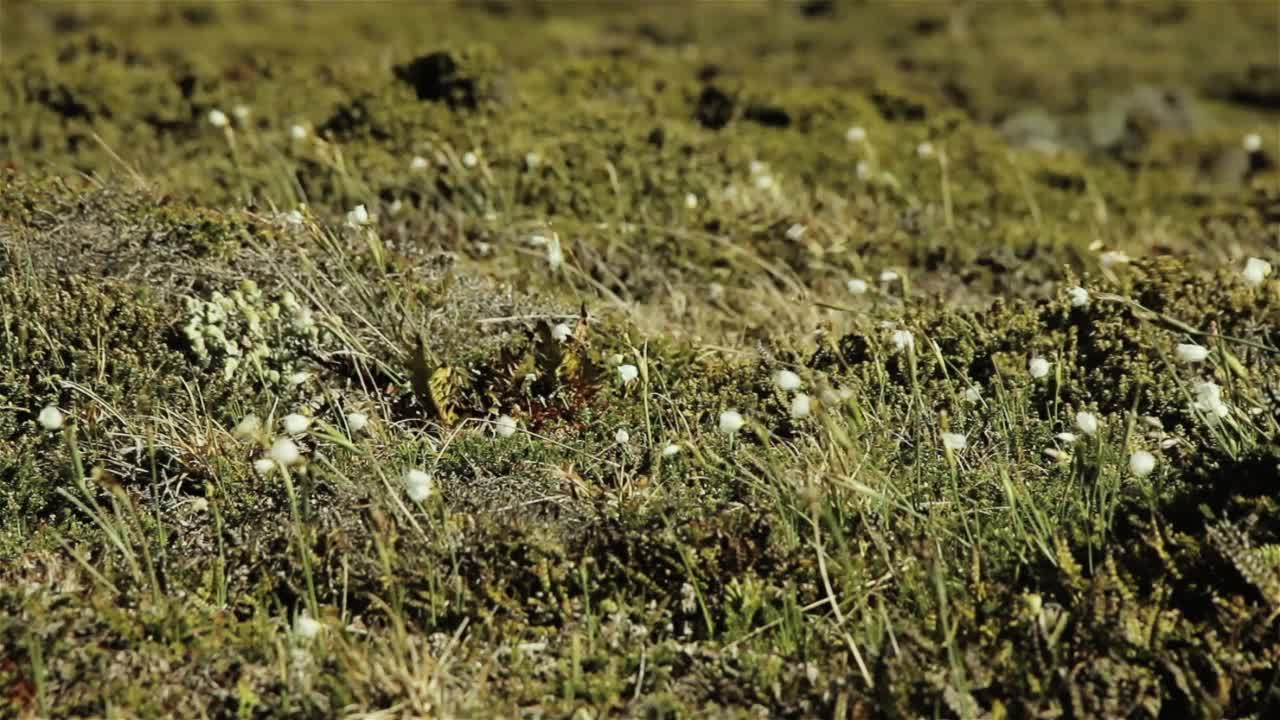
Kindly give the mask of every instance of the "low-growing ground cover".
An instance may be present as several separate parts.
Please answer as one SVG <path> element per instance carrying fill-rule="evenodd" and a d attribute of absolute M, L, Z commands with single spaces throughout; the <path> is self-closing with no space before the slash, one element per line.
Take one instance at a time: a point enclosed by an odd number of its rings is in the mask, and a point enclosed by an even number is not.
<path fill-rule="evenodd" d="M 650 7 L 526 2 L 460 4 L 10 3 L 4 10 L 0 134 L 0 716 L 45 716 L 1268 717 L 1280 706 L 1279 286 L 1271 272 L 1279 213 L 1275 8 L 1250 3 L 1105 5 L 729 3 Z"/>

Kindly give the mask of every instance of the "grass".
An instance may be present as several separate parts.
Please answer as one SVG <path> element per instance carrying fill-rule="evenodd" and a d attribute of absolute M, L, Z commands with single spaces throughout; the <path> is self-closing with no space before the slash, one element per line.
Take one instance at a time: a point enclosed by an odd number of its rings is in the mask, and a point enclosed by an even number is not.
<path fill-rule="evenodd" d="M 1115 9 L 915 5 L 748 4 L 644 10 L 513 2 L 414 9 L 404 4 L 13 4 L 0 106 L 0 439 L 0 714 L 7 716 L 427 717 L 1270 717 L 1279 702 L 1280 537 L 1274 483 L 1280 461 L 1279 284 L 1245 282 L 1245 257 L 1274 258 L 1274 93 L 1265 70 L 1277 17 L 1248 3 L 1205 7 L 1150 3 Z M 286 415 L 308 416 L 293 464 L 279 452 Z M 405 492 L 407 470 L 430 473 L 432 494 L 416 502 Z M 1199 363 L 1177 358 L 1179 342 L 1208 348 Z M 1218 386 L 1225 417 L 1204 401 L 1203 382 Z M 67 414 L 58 430 L 36 420 L 51 405 Z M 1134 472 L 1136 451 L 1154 455 L 1154 471 Z M 729 408 L 746 421 L 735 433 L 721 429 Z M 800 388 L 778 387 L 781 369 L 798 374 Z M 232 117 L 226 129 L 208 123 L 213 108 Z M 1242 149 L 1247 132 L 1262 135 L 1261 151 Z M 372 222 L 347 222 L 360 203 Z"/>

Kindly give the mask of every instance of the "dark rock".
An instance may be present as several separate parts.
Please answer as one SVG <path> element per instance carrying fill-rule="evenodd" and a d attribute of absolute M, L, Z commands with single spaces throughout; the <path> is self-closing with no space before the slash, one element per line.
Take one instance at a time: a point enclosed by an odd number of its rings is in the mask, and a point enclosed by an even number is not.
<path fill-rule="evenodd" d="M 452 56 L 445 52 L 437 52 L 416 58 L 407 64 L 395 66 L 394 73 L 397 78 L 413 87 L 419 100 L 435 102 L 445 101 L 451 108 L 475 109 L 478 105 L 478 93 L 477 84 L 474 79 L 460 75 L 458 65 Z"/>
<path fill-rule="evenodd" d="M 775 106 L 755 105 L 747 108 L 744 114 L 745 119 L 768 127 L 781 128 L 788 128 L 791 123 L 791 117 L 784 109 Z"/>
<path fill-rule="evenodd" d="M 699 96 L 695 116 L 697 120 L 705 129 L 719 130 L 726 126 L 732 118 L 734 110 L 734 100 L 726 94 L 712 85 L 707 85 Z"/>

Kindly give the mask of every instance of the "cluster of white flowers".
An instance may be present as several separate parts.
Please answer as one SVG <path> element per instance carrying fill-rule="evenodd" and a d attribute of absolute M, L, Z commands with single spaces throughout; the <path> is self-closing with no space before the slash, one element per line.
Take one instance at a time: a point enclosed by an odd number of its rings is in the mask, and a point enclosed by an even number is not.
<path fill-rule="evenodd" d="M 1087 290 L 1082 287 L 1076 287 L 1068 288 L 1067 292 L 1070 302 L 1073 307 L 1082 308 L 1088 306 L 1090 300 L 1090 296 Z"/>
<path fill-rule="evenodd" d="M 1043 379 L 1050 373 L 1051 363 L 1046 359 L 1039 356 L 1035 356 L 1030 359 L 1028 363 L 1028 371 L 1033 379 Z"/>
<path fill-rule="evenodd" d="M 229 127 L 229 118 L 221 109 L 212 109 L 208 115 L 209 122 L 216 128 L 223 129 Z"/>
<path fill-rule="evenodd" d="M 899 329 L 892 332 L 891 339 L 896 351 L 901 352 L 908 352 L 914 350 L 914 336 L 909 330 Z"/>
<path fill-rule="evenodd" d="M 1194 386 L 1195 399 L 1194 404 L 1195 409 L 1204 414 L 1208 422 L 1214 422 L 1229 415 L 1231 409 L 1221 398 L 1221 387 L 1215 383 L 1206 381 Z"/>

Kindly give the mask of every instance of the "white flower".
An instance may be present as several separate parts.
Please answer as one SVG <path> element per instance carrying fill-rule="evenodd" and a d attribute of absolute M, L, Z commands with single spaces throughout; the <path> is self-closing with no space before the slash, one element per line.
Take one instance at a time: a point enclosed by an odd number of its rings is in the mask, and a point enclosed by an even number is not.
<path fill-rule="evenodd" d="M 250 437 L 256 435 L 259 431 L 261 427 L 261 421 L 255 414 L 248 414 L 235 427 L 234 432 L 237 436 L 246 437 Z"/>
<path fill-rule="evenodd" d="M 531 169 L 537 168 L 541 163 L 541 156 L 536 152 L 531 151 L 525 154 L 525 163 L 528 168 Z"/>
<path fill-rule="evenodd" d="M 804 235 L 807 229 L 804 225 L 797 223 L 791 225 L 788 229 L 785 234 L 788 239 L 794 241 L 799 241 Z"/>
<path fill-rule="evenodd" d="M 300 210 L 295 209 L 286 214 L 285 217 L 286 222 L 292 225 L 301 225 L 304 221 L 304 217 Z"/>
<path fill-rule="evenodd" d="M 242 122 L 247 120 L 250 114 L 250 108 L 243 104 L 234 105 L 232 112 L 233 116 Z"/>
<path fill-rule="evenodd" d="M 1108 269 L 1121 264 L 1125 264 L 1130 262 L 1129 256 L 1123 252 L 1119 251 L 1106 251 L 1101 254 L 1099 258 L 1101 266 Z"/>
<path fill-rule="evenodd" d="M 406 494 L 414 503 L 419 503 L 425 500 L 432 494 L 434 482 L 432 475 L 419 469 L 410 469 L 405 472 L 403 481 Z"/>
<path fill-rule="evenodd" d="M 414 156 L 410 162 L 410 169 L 414 171 L 419 171 L 426 170 L 428 166 L 428 162 L 424 157 L 418 156 Z"/>
<path fill-rule="evenodd" d="M 736 409 L 732 409 L 724 411 L 720 414 L 718 427 L 720 432 L 732 436 L 735 434 L 745 425 L 745 421 L 742 415 Z"/>
<path fill-rule="evenodd" d="M 896 351 L 901 352 L 912 350 L 914 347 L 914 335 L 908 330 L 900 329 L 893 332 L 891 338 Z"/>
<path fill-rule="evenodd" d="M 286 432 L 291 435 L 298 435 L 304 433 L 308 428 L 312 420 L 306 416 L 296 413 L 291 413 L 283 418 L 283 426 Z"/>
<path fill-rule="evenodd" d="M 1209 353 L 1208 349 L 1197 344 L 1182 343 L 1175 346 L 1175 354 L 1177 359 L 1183 363 L 1197 363 L 1206 359 Z"/>
<path fill-rule="evenodd" d="M 779 371 L 775 376 L 775 382 L 778 388 L 784 391 L 791 391 L 799 389 L 802 385 L 802 380 L 795 372 L 785 369 Z"/>
<path fill-rule="evenodd" d="M 1099 425 L 1098 417 L 1091 412 L 1081 411 L 1076 414 L 1075 419 L 1076 427 L 1086 435 L 1093 435 L 1097 432 Z"/>
<path fill-rule="evenodd" d="M 1268 261 L 1255 257 L 1251 257 L 1247 259 L 1245 268 L 1242 273 L 1243 280 L 1248 287 L 1256 287 L 1262 284 L 1272 271 L 1272 266 Z"/>
<path fill-rule="evenodd" d="M 254 461 L 253 466 L 256 472 L 264 476 L 270 473 L 276 466 L 275 461 L 268 457 L 262 457 Z"/>
<path fill-rule="evenodd" d="M 1075 442 L 1077 440 L 1077 436 L 1075 434 L 1068 432 L 1061 432 L 1055 436 L 1058 440 L 1066 444 L 1070 444 Z"/>
<path fill-rule="evenodd" d="M 628 384 L 637 379 L 639 372 L 637 366 L 630 364 L 623 364 L 618 367 L 618 371 L 622 382 L 624 385 Z"/>
<path fill-rule="evenodd" d="M 352 412 L 346 414 L 345 418 L 348 428 L 351 433 L 359 433 L 367 427 L 369 419 L 367 414 L 360 412 Z"/>
<path fill-rule="evenodd" d="M 661 453 L 663 457 L 670 457 L 680 453 L 682 449 L 681 446 L 675 443 L 668 443 L 663 449 Z"/>
<path fill-rule="evenodd" d="M 40 411 L 37 418 L 38 423 L 47 430 L 52 431 L 60 430 L 64 423 L 64 415 L 57 407 L 51 406 L 47 406 Z"/>
<path fill-rule="evenodd" d="M 1077 286 L 1067 290 L 1071 305 L 1074 307 L 1084 307 L 1089 304 L 1090 298 L 1088 291 L 1082 287 Z"/>
<path fill-rule="evenodd" d="M 1046 377 L 1049 373 L 1051 364 L 1047 359 L 1038 356 L 1030 359 L 1028 363 L 1028 370 L 1033 379 L 1040 379 Z"/>
<path fill-rule="evenodd" d="M 287 381 L 291 386 L 297 386 L 305 383 L 312 377 L 311 373 L 303 371 L 299 371 L 288 376 Z"/>
<path fill-rule="evenodd" d="M 1212 382 L 1203 382 L 1196 385 L 1194 389 L 1196 395 L 1195 408 L 1208 416 L 1211 421 L 1215 421 L 1219 418 L 1226 417 L 1230 412 L 1230 408 L 1221 400 L 1221 387 Z"/>
<path fill-rule="evenodd" d="M 956 451 L 964 449 L 967 445 L 967 439 L 965 435 L 956 433 L 948 433 L 944 432 L 941 435 L 944 447 L 950 450 Z"/>
<path fill-rule="evenodd" d="M 502 415 L 495 421 L 494 425 L 497 435 L 504 438 L 508 438 L 514 435 L 518 427 L 517 421 L 508 415 Z"/>
<path fill-rule="evenodd" d="M 394 216 L 398 214 L 403 208 L 403 203 L 401 199 L 397 198 L 388 206 L 388 211 L 389 215 Z M 485 219 L 488 219 L 487 215 Z"/>
<path fill-rule="evenodd" d="M 766 171 L 768 167 L 766 163 L 756 160 L 752 160 L 749 165 L 750 174 L 754 176 L 762 173 Z"/>
<path fill-rule="evenodd" d="M 1046 448 L 1042 451 L 1046 456 L 1055 461 L 1061 463 L 1065 463 L 1070 460 L 1070 455 L 1054 448 Z"/>
<path fill-rule="evenodd" d="M 871 171 L 869 163 L 867 161 L 863 160 L 857 163 L 855 167 L 856 177 L 860 180 L 865 181 L 871 178 Z"/>
<path fill-rule="evenodd" d="M 879 278 L 880 282 L 887 284 L 898 280 L 900 276 L 896 271 L 890 270 L 885 270 L 880 273 Z"/>
<path fill-rule="evenodd" d="M 1245 135 L 1242 141 L 1243 148 L 1249 153 L 1255 153 L 1262 149 L 1262 139 L 1260 135 L 1256 133 L 1250 133 Z"/>
<path fill-rule="evenodd" d="M 771 188 L 774 182 L 772 176 L 767 174 L 765 175 L 761 175 L 755 178 L 754 183 L 757 189 L 762 190 L 767 190 Z"/>
<path fill-rule="evenodd" d="M 978 385 L 973 385 L 966 389 L 964 396 L 965 400 L 971 403 L 976 403 L 982 400 L 981 389 Z"/>
<path fill-rule="evenodd" d="M 275 441 L 269 451 L 269 457 L 277 464 L 285 467 L 296 464 L 301 460 L 301 454 L 300 450 L 294 441 L 288 438 L 280 438 Z"/>
<path fill-rule="evenodd" d="M 474 168 L 478 163 L 478 158 L 475 152 L 469 151 L 462 156 L 462 161 L 465 166 L 469 168 Z"/>
<path fill-rule="evenodd" d="M 1143 450 L 1138 450 L 1131 454 L 1129 461 L 1129 470 L 1135 476 L 1140 478 L 1148 475 L 1154 470 L 1156 463 L 1156 459 L 1150 452 Z"/>
<path fill-rule="evenodd" d="M 687 193 L 685 196 L 684 203 L 686 208 L 691 210 L 696 208 L 698 204 L 698 198 L 696 194 L 692 193 Z"/>
<path fill-rule="evenodd" d="M 867 134 L 865 129 L 860 126 L 851 126 L 846 132 L 845 136 L 847 141 L 853 143 L 860 143 L 866 140 Z"/>
<path fill-rule="evenodd" d="M 306 139 L 308 132 L 305 126 L 298 124 L 293 124 L 290 129 L 290 135 L 293 140 L 298 141 Z"/>
<path fill-rule="evenodd" d="M 209 112 L 208 117 L 210 124 L 217 128 L 225 128 L 229 122 L 227 115 L 219 109 L 214 109 Z"/>
<path fill-rule="evenodd" d="M 711 282 L 708 287 L 708 293 L 709 299 L 713 302 L 718 302 L 724 299 L 725 289 L 723 285 L 717 282 Z"/>
<path fill-rule="evenodd" d="M 558 323 L 551 328 L 551 335 L 554 340 L 558 342 L 566 342 L 570 337 L 572 333 L 570 326 L 566 323 Z"/>
<path fill-rule="evenodd" d="M 550 237 L 545 239 L 547 251 L 547 261 L 552 271 L 558 270 L 564 261 L 564 256 L 558 233 L 552 233 Z"/>
<path fill-rule="evenodd" d="M 917 153 L 920 158 L 929 158 L 933 156 L 935 151 L 931 142 L 926 141 L 921 143 L 917 147 Z"/>
<path fill-rule="evenodd" d="M 347 213 L 346 218 L 348 226 L 355 228 L 366 225 L 370 222 L 370 217 L 365 204 L 360 204 Z"/>
<path fill-rule="evenodd" d="M 618 429 L 615 435 L 615 441 L 619 444 L 624 445 L 628 443 L 630 439 L 629 432 L 625 429 Z"/>
<path fill-rule="evenodd" d="M 300 614 L 295 618 L 294 627 L 294 634 L 303 640 L 312 640 L 318 635 L 322 628 L 321 623 L 305 614 Z"/>
<path fill-rule="evenodd" d="M 794 419 L 802 419 L 809 416 L 811 412 L 811 401 L 809 396 L 804 393 L 798 393 L 793 398 L 790 407 L 790 416 Z"/>
<path fill-rule="evenodd" d="M 866 281 L 856 278 L 848 280 L 846 284 L 847 289 L 851 294 L 858 295 L 865 294 L 868 290 L 868 285 Z"/>

